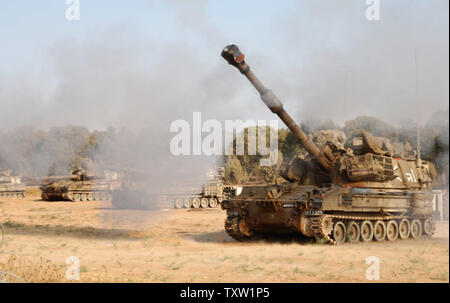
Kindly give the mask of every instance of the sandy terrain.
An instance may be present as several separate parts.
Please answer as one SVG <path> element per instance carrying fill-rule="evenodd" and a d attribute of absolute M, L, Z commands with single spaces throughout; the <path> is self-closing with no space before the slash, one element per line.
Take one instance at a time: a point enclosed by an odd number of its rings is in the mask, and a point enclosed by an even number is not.
<path fill-rule="evenodd" d="M 449 282 L 449 254 L 448 223 L 439 223 L 436 235 L 432 238 L 417 240 L 400 240 L 393 243 L 389 242 L 334 246 L 301 241 L 293 237 L 274 238 L 248 243 L 238 243 L 226 235 L 223 228 L 225 214 L 221 209 L 199 210 L 173 210 L 147 211 L 113 210 L 109 202 L 70 203 L 66 202 L 42 202 L 37 195 L 29 195 L 25 200 L 0 199 L 0 221 L 6 230 L 0 249 L 0 268 L 13 258 L 27 265 L 16 271 L 13 265 L 6 269 L 28 277 L 26 271 L 43 260 L 55 267 L 59 274 L 55 281 L 65 281 L 66 259 L 72 255 L 80 259 L 80 282 L 367 282 L 365 273 L 369 266 L 365 262 L 370 255 L 380 259 L 380 282 Z M 40 281 L 40 276 L 29 280 Z"/>

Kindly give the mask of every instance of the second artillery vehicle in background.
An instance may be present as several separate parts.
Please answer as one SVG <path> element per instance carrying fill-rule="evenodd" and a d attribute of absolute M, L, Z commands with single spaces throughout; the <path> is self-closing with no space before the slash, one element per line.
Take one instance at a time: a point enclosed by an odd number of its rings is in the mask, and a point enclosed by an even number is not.
<path fill-rule="evenodd" d="M 91 172 L 84 169 L 77 169 L 72 171 L 70 176 L 54 177 L 50 178 L 50 180 L 41 184 L 40 188 L 42 192 L 41 196 L 43 200 L 50 201 L 69 201 L 76 202 L 83 201 L 106 200 L 111 200 L 111 191 L 121 186 L 120 185 L 120 177 L 118 173 L 105 171 L 98 173 Z"/>
<path fill-rule="evenodd" d="M 219 167 L 215 171 L 211 170 L 206 174 L 207 179 L 202 182 L 196 181 L 184 182 L 184 184 L 179 184 L 175 187 L 177 191 L 174 191 L 168 196 L 174 208 L 215 208 L 225 199 L 234 194 L 242 188 L 236 185 L 227 185 L 223 183 L 224 171 L 224 167 Z"/>
<path fill-rule="evenodd" d="M 10 172 L 8 171 L 0 171 L 0 197 L 13 198 L 24 198 L 26 195 L 25 186 L 22 182 L 20 177 L 16 176 L 12 176 Z"/>
<path fill-rule="evenodd" d="M 222 180 L 223 178 L 223 168 L 219 167 L 216 171 L 211 170 L 207 172 L 205 176 L 199 179 L 191 179 L 177 182 L 173 182 L 169 185 L 156 189 L 151 189 L 145 180 L 140 180 L 139 184 L 133 183 L 124 184 L 113 192 L 112 203 L 115 208 L 122 209 L 156 209 L 169 207 L 178 209 L 185 208 L 215 208 L 220 204 L 222 200 L 238 191 L 240 187 L 232 185 L 225 185 Z"/>
<path fill-rule="evenodd" d="M 424 235 L 430 236 L 434 233 L 435 195 L 432 190 L 432 182 L 436 173 L 432 163 L 420 160 L 420 151 L 415 158 L 395 156 L 388 140 L 375 137 L 364 131 L 346 148 L 333 139 L 327 140 L 322 146 L 318 146 L 305 134 L 284 109 L 280 101 L 270 90 L 266 89 L 251 71 L 238 47 L 230 44 L 222 52 L 223 57 L 246 77 L 260 93 L 262 101 L 284 122 L 308 153 L 308 157 L 296 159 L 284 167 L 282 174 L 289 184 L 244 187 L 242 193 L 222 202 L 222 208 L 227 211 L 225 226 L 226 232 L 236 240 L 245 240 L 250 238 L 254 232 L 269 233 L 300 233 L 305 236 L 318 238 L 332 244 L 347 242 L 395 240 L 399 238 L 418 238 Z"/>

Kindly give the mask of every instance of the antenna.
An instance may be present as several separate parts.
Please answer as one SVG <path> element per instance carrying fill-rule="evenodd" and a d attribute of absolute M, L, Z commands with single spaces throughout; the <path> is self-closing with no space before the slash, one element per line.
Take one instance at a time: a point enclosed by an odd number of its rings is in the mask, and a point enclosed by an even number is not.
<path fill-rule="evenodd" d="M 415 69 L 415 91 L 417 103 L 417 139 L 416 137 L 417 143 L 417 166 L 420 167 L 421 165 L 421 154 L 420 133 L 420 127 L 419 123 L 420 113 L 420 103 L 418 93 L 418 63 L 417 48 L 414 49 Z"/>
<path fill-rule="evenodd" d="M 419 167 L 421 164 L 421 152 L 420 135 L 420 130 L 419 123 L 417 123 L 417 163 Z"/>

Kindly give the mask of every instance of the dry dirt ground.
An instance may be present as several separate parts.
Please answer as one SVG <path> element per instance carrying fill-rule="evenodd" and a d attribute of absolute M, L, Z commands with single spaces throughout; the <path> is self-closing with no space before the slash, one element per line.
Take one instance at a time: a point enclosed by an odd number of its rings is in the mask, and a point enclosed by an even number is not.
<path fill-rule="evenodd" d="M 223 228 L 225 214 L 221 209 L 198 210 L 166 210 L 152 211 L 114 210 L 109 202 L 88 202 L 80 203 L 58 202 L 42 202 L 35 193 L 22 200 L 0 199 L 0 219 L 5 231 L 0 249 L 0 272 L 12 272 L 28 281 L 47 281 L 66 282 L 65 273 L 72 264 L 66 265 L 67 257 L 74 256 L 79 259 L 80 282 L 368 282 L 365 274 L 367 269 L 366 258 L 376 256 L 380 262 L 380 282 L 449 282 L 449 223 L 438 223 L 437 232 L 433 238 L 417 240 L 399 240 L 393 243 L 387 242 L 332 246 L 301 241 L 294 237 L 271 238 L 250 243 L 239 243 L 228 237 Z M 55 271 L 53 275 L 45 271 Z"/>

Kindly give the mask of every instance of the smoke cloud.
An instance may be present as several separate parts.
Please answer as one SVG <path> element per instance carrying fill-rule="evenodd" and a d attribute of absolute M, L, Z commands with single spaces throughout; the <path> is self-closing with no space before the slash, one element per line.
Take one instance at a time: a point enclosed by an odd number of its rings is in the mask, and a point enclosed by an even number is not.
<path fill-rule="evenodd" d="M 332 120 L 340 124 L 359 115 L 371 115 L 400 127 L 406 121 L 418 121 L 424 125 L 435 111 L 448 109 L 448 1 L 381 1 L 380 21 L 365 20 L 365 1 L 344 1 L 302 1 L 281 9 L 267 10 L 264 15 L 242 16 L 236 9 L 240 2 L 228 3 L 219 18 L 214 19 L 209 1 L 170 1 L 166 9 L 173 15 L 171 37 L 163 40 L 137 22 L 123 20 L 117 25 L 96 29 L 77 37 L 69 35 L 48 44 L 41 52 L 43 56 L 27 71 L 0 69 L 0 128 L 4 131 L 25 125 L 46 129 L 53 126 L 80 125 L 90 129 L 127 128 L 136 138 L 133 144 L 119 143 L 126 146 L 104 145 L 103 150 L 106 155 L 111 149 L 128 150 L 111 156 L 111 162 L 124 163 L 149 171 L 153 181 L 162 183 L 184 175 L 198 175 L 216 159 L 199 157 L 173 157 L 169 151 L 169 143 L 174 134 L 169 133 L 170 123 L 177 119 L 192 120 L 193 111 L 200 111 L 204 120 L 269 119 L 275 118 L 258 99 L 252 87 L 219 57 L 220 51 L 227 43 L 236 42 L 247 55 L 248 63 L 265 84 L 275 92 L 296 119 L 305 123 Z M 18 155 L 13 150 L 8 155 Z"/>

